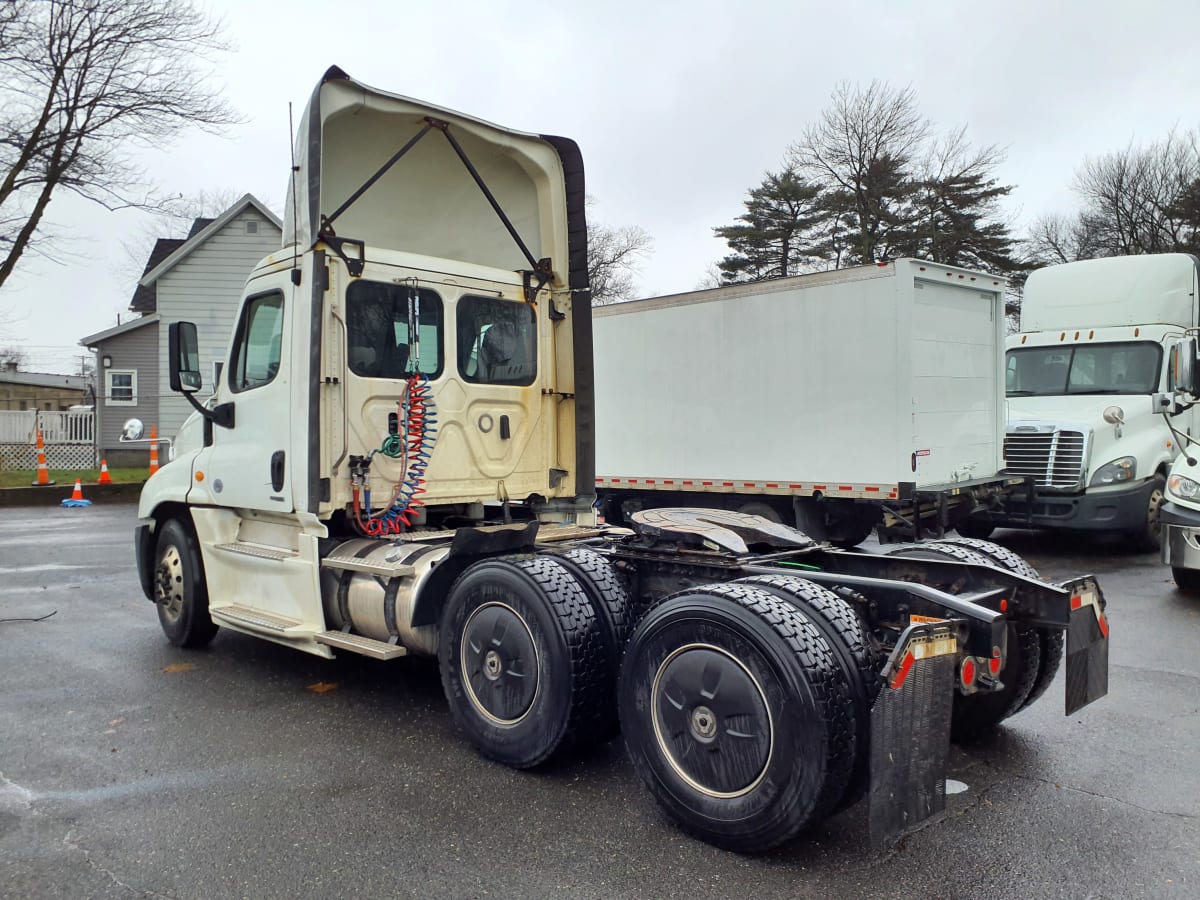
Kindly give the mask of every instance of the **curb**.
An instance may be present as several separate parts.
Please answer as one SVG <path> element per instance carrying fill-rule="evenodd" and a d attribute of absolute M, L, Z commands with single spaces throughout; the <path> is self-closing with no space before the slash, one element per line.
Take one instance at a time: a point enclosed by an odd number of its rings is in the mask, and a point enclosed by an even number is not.
<path fill-rule="evenodd" d="M 31 506 L 49 506 L 58 507 L 62 500 L 70 497 L 74 485 L 74 481 L 51 486 L 11 488 L 0 489 L 0 507 Z M 142 489 L 143 482 L 101 485 L 97 484 L 83 485 L 84 497 L 96 504 L 136 501 Z"/>

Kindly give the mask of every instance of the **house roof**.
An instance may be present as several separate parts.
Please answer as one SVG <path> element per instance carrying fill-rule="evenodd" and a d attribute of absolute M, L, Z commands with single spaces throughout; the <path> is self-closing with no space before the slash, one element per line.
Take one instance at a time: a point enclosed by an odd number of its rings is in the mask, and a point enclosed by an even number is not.
<path fill-rule="evenodd" d="M 144 275 L 150 272 L 184 244 L 187 239 L 165 238 L 159 238 L 155 243 L 142 274 Z M 151 313 L 156 310 L 156 291 L 153 285 L 146 286 L 139 283 L 135 290 L 129 308 L 134 312 Z"/>
<path fill-rule="evenodd" d="M 0 382 L 28 386 L 50 388 L 64 388 L 85 391 L 91 382 L 91 378 L 86 376 L 75 376 L 56 374 L 0 371 Z"/>
<path fill-rule="evenodd" d="M 181 262 L 214 234 L 222 229 L 248 206 L 252 206 L 269 221 L 282 231 L 282 220 L 249 192 L 219 216 L 198 230 L 194 229 L 186 240 L 166 258 L 145 274 L 139 281 L 139 285 L 149 288 L 160 278 Z"/>
<path fill-rule="evenodd" d="M 109 329 L 81 338 L 78 343 L 82 346 L 92 346 L 134 330 L 159 321 L 158 313 L 153 313 L 133 319 Z"/>

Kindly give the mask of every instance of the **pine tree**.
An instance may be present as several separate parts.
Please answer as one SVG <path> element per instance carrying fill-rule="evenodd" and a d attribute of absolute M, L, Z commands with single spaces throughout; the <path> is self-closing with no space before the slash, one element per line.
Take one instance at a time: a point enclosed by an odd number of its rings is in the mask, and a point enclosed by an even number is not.
<path fill-rule="evenodd" d="M 829 216 L 819 202 L 820 188 L 807 183 L 790 167 L 778 173 L 768 173 L 758 187 L 751 189 L 744 204 L 747 211 L 737 218 L 737 224 L 714 228 L 715 235 L 725 240 L 733 253 L 717 263 L 725 282 L 751 281 L 795 275 L 820 263 L 820 228 Z"/>

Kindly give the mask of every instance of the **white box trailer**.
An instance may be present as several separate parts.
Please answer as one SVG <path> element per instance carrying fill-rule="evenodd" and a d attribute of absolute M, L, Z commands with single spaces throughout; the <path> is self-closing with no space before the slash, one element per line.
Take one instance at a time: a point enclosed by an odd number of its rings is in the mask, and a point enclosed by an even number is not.
<path fill-rule="evenodd" d="M 978 506 L 981 493 L 1000 489 L 1005 418 L 1003 379 L 1005 278 L 914 259 L 903 259 L 881 264 L 621 303 L 594 309 L 597 489 L 610 522 L 645 506 L 702 505 L 773 515 L 821 538 L 851 544 L 861 541 L 889 508 L 920 532 L 919 517 L 907 517 L 922 502 L 942 514 L 943 529 Z"/>

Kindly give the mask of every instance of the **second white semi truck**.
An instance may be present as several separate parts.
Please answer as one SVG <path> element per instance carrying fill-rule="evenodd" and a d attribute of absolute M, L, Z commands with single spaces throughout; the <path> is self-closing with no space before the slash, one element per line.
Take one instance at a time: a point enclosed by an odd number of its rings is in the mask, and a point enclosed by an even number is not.
<path fill-rule="evenodd" d="M 1188 331 L 1200 324 L 1200 282 L 1197 258 L 1186 254 L 1160 254 L 1096 259 L 1043 268 L 1029 275 L 1022 300 L 1020 333 L 1009 336 L 1005 377 L 1009 408 L 1006 441 L 1006 472 L 1025 481 L 1025 486 L 975 512 L 958 530 L 973 537 L 987 537 L 996 526 L 1073 530 L 1121 536 L 1132 549 L 1156 550 L 1160 543 L 1160 513 L 1169 466 L 1182 449 L 1169 424 L 1183 436 L 1196 435 L 1200 412 L 1188 396 L 1176 390 L 1166 360 Z"/>

